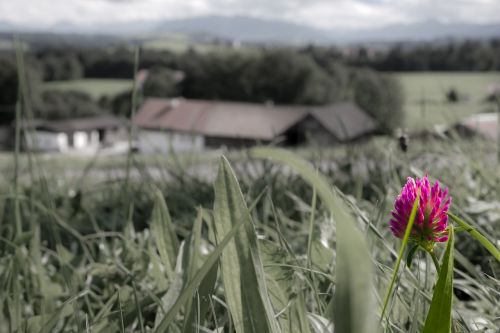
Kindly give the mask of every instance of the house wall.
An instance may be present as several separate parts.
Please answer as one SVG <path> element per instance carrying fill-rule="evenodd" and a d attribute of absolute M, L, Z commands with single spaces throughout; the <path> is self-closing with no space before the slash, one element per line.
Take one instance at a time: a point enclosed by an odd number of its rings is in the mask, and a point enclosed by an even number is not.
<path fill-rule="evenodd" d="M 45 131 L 34 131 L 24 135 L 25 141 L 26 149 L 34 151 L 66 151 L 68 148 L 68 136 L 64 133 L 60 133 Z"/>
<path fill-rule="evenodd" d="M 203 149 L 205 145 L 205 141 L 203 136 L 194 134 L 174 132 L 150 130 L 141 129 L 138 134 L 138 147 L 141 152 L 150 153 L 154 152 L 165 153 L 172 151 L 178 152 L 185 151 L 198 151 Z"/>
<path fill-rule="evenodd" d="M 61 152 L 76 151 L 95 151 L 100 147 L 99 134 L 97 130 L 87 132 L 83 131 L 77 131 L 73 133 L 52 132 L 48 131 L 38 130 L 25 135 L 25 148 L 34 151 L 57 151 Z"/>
<path fill-rule="evenodd" d="M 33 151 L 46 152 L 54 151 L 73 153 L 94 153 L 103 146 L 109 146 L 114 144 L 120 140 L 125 140 L 127 137 L 125 128 L 118 127 L 114 129 L 110 129 L 68 132 L 56 132 L 44 129 L 31 130 L 29 133 L 23 130 L 22 134 L 23 138 L 22 144 L 24 149 Z M 11 130 L 9 130 L 9 147 L 13 146 Z M 0 150 L 1 146 L 1 130 L 0 132 Z"/>
<path fill-rule="evenodd" d="M 322 125 L 318 121 L 312 117 L 308 116 L 297 124 L 286 131 L 285 135 L 286 139 L 285 144 L 292 146 L 311 144 L 326 145 L 332 145 L 338 143 L 338 140 Z"/>
<path fill-rule="evenodd" d="M 76 149 L 81 149 L 86 147 L 88 140 L 88 136 L 86 132 L 77 131 L 73 133 L 73 147 Z"/>
<path fill-rule="evenodd" d="M 98 149 L 100 145 L 99 138 L 99 134 L 97 130 L 91 131 L 76 131 L 68 135 L 73 135 L 73 141 L 72 145 L 69 149 L 80 150 L 94 150 Z"/>
<path fill-rule="evenodd" d="M 100 143 L 98 130 L 92 130 L 94 131 L 87 132 L 88 138 L 88 146 L 92 148 L 96 148 L 96 149 L 100 147 Z"/>
<path fill-rule="evenodd" d="M 103 130 L 103 137 L 100 143 L 103 145 L 108 146 L 120 141 L 128 141 L 128 132 L 126 128 L 124 127 L 119 127 L 119 128 Z"/>

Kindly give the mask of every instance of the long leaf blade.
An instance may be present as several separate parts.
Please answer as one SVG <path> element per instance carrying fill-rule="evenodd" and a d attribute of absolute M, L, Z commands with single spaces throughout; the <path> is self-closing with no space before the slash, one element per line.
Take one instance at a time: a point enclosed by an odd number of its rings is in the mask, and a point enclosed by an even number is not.
<path fill-rule="evenodd" d="M 276 332 L 280 331 L 267 291 L 265 277 L 259 252 L 256 234 L 253 223 L 242 193 L 230 164 L 223 156 L 219 165 L 218 175 L 215 184 L 214 225 L 217 240 L 225 237 L 238 221 L 245 221 L 244 226 L 238 232 L 235 238 L 229 243 L 228 247 L 221 257 L 221 268 L 227 304 L 233 320 L 235 331 L 239 333 L 255 333 Z"/>
<path fill-rule="evenodd" d="M 500 251 L 483 235 L 463 220 L 458 217 L 454 214 L 448 213 L 448 216 L 461 227 L 466 231 L 475 239 L 481 243 L 486 250 L 487 250 L 495 257 L 497 261 L 500 261 Z"/>
<path fill-rule="evenodd" d="M 175 303 L 165 315 L 157 327 L 154 332 L 159 333 L 167 332 L 168 327 L 172 322 L 176 315 L 186 303 L 195 293 L 200 284 L 212 271 L 213 267 L 218 261 L 222 253 L 240 228 L 246 221 L 238 221 L 227 234 L 222 241 L 219 242 L 213 251 L 206 259 L 203 265 L 196 273 L 183 290 L 182 290 Z"/>
<path fill-rule="evenodd" d="M 447 333 L 451 332 L 451 320 L 453 288 L 453 272 L 454 260 L 453 256 L 454 238 L 453 226 L 450 225 L 448 242 L 439 274 L 438 280 L 435 288 L 431 304 L 424 326 L 422 333 Z"/>
<path fill-rule="evenodd" d="M 334 190 L 332 186 L 324 176 L 316 172 L 308 162 L 297 157 L 292 153 L 282 149 L 270 148 L 255 148 L 250 151 L 251 156 L 257 158 L 268 158 L 288 165 L 301 175 L 301 177 L 314 187 L 336 223 L 337 232 L 336 259 L 336 282 L 334 299 L 335 303 L 333 318 L 336 332 L 351 333 L 357 333 L 370 332 L 376 330 L 372 324 L 373 314 L 371 285 L 372 281 L 372 264 L 367 246 L 362 233 L 356 226 L 357 222 L 350 213 L 344 202 Z"/>
<path fill-rule="evenodd" d="M 176 259 L 178 254 L 179 244 L 177 237 L 175 233 L 168 209 L 162 194 L 158 189 L 155 193 L 154 204 L 152 215 L 151 227 L 160 256 L 169 276 L 172 274 L 176 263 Z"/>

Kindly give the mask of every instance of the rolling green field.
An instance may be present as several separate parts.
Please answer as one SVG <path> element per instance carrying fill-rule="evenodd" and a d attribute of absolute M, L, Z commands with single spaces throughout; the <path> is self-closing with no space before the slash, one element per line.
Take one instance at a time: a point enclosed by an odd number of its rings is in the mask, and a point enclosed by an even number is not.
<path fill-rule="evenodd" d="M 212 50 L 216 48 L 216 46 L 209 44 L 205 44 L 198 42 L 194 42 L 191 40 L 182 36 L 175 36 L 173 37 L 169 37 L 153 39 L 144 42 L 142 46 L 146 49 L 161 50 L 168 50 L 174 52 L 183 53 L 189 49 L 193 49 L 199 52 L 206 52 Z"/>
<path fill-rule="evenodd" d="M 403 86 L 406 101 L 405 108 L 407 115 L 406 123 L 408 128 L 418 129 L 419 128 L 428 128 L 435 124 L 447 124 L 455 122 L 465 116 L 479 112 L 490 111 L 493 109 L 493 105 L 484 102 L 490 88 L 495 85 L 500 86 L 500 73 L 490 72 L 481 73 L 475 72 L 419 72 L 417 73 L 397 73 L 395 74 L 400 80 Z M 464 100 L 457 103 L 448 103 L 446 100 L 446 92 L 454 88 Z"/>
<path fill-rule="evenodd" d="M 240 48 L 232 46 L 228 44 L 218 44 L 211 40 L 201 41 L 203 40 L 197 40 L 185 35 L 179 34 L 170 34 L 168 35 L 159 36 L 156 38 L 147 40 L 143 42 L 142 47 L 145 49 L 157 50 L 162 51 L 166 50 L 177 53 L 183 53 L 191 49 L 199 53 L 218 52 L 235 52 L 243 50 L 243 51 L 247 52 L 251 50 L 255 51 L 256 48 L 245 46 Z"/>
<path fill-rule="evenodd" d="M 112 97 L 128 90 L 132 90 L 132 81 L 125 79 L 77 79 L 79 80 L 59 81 L 47 82 L 42 85 L 43 90 L 77 91 L 81 91 L 90 95 L 94 99 L 98 99 L 104 96 L 108 96 Z"/>

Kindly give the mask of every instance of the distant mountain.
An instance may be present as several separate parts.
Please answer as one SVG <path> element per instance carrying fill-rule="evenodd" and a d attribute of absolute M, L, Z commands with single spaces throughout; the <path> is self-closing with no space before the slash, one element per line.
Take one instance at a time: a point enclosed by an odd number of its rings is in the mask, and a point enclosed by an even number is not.
<path fill-rule="evenodd" d="M 0 22 L 0 31 L 41 32 L 76 34 L 99 34 L 129 36 L 153 36 L 173 34 L 182 34 L 190 36 L 201 36 L 246 42 L 295 44 L 310 43 L 328 44 L 335 43 L 414 41 L 428 41 L 447 38 L 459 39 L 468 38 L 483 38 L 500 37 L 500 24 L 478 25 L 463 23 L 446 24 L 435 21 L 426 21 L 410 24 L 400 24 L 372 29 L 336 29 L 326 30 L 284 21 L 262 19 L 245 16 L 232 16 L 210 15 L 180 19 L 159 21 L 134 21 L 115 23 L 80 25 L 69 22 L 60 22 L 51 26 L 21 26 L 5 22 Z"/>
<path fill-rule="evenodd" d="M 483 25 L 462 23 L 456 24 L 446 24 L 435 21 L 425 21 L 412 24 L 398 24 L 375 29 L 357 30 L 332 30 L 331 34 L 336 36 L 337 41 L 359 42 L 372 41 L 388 42 L 401 41 L 428 41 L 447 38 L 461 39 L 468 38 L 487 38 L 496 37 L 500 38 L 500 24 L 493 24 Z"/>
<path fill-rule="evenodd" d="M 322 43 L 331 42 L 331 37 L 328 31 L 322 30 L 307 26 L 283 21 L 262 19 L 243 16 L 226 16 L 212 15 L 210 16 L 205 16 L 166 21 L 157 26 L 156 31 L 161 32 L 169 32 L 202 35 L 206 35 L 226 39 L 243 41 L 244 42 L 269 42 L 302 43 L 313 42 Z"/>
<path fill-rule="evenodd" d="M 340 29 L 324 30 L 283 21 L 258 19 L 244 16 L 221 16 L 213 15 L 166 21 L 156 27 L 157 32 L 171 32 L 189 34 L 200 34 L 246 42 L 272 42 L 299 43 L 312 42 L 321 43 L 344 42 L 383 42 L 406 41 L 428 41 L 437 39 L 450 38 L 460 39 L 467 38 L 483 38 L 500 37 L 500 24 L 480 25 L 463 23 L 455 24 L 446 24 L 435 21 L 425 21 L 412 24 L 400 24 L 372 29 Z"/>
<path fill-rule="evenodd" d="M 0 21 L 0 32 L 12 32 L 16 31 L 17 32 L 22 32 L 30 30 L 30 27 L 26 26 L 22 26 L 9 22 L 4 21 Z"/>
<path fill-rule="evenodd" d="M 0 21 L 0 30 L 2 31 L 6 31 L 13 28 L 12 24 L 8 23 L 9 22 L 4 22 Z"/>

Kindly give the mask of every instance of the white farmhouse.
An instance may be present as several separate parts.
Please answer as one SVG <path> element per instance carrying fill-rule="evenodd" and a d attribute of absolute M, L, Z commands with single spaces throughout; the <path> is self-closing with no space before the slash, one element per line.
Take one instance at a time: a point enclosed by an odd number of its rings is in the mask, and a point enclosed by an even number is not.
<path fill-rule="evenodd" d="M 150 98 L 145 101 L 133 122 L 138 126 L 139 130 L 137 140 L 138 149 L 142 152 L 149 153 L 155 152 L 160 153 L 166 153 L 172 151 L 178 152 L 187 151 L 198 151 L 204 148 L 205 144 L 204 136 L 197 132 L 196 123 L 198 114 L 194 114 L 191 112 L 169 112 L 178 109 L 180 101 L 175 99 Z"/>
<path fill-rule="evenodd" d="M 124 123 L 120 119 L 110 116 L 94 116 L 96 117 L 77 118 L 61 120 L 36 120 L 31 124 L 24 125 L 24 145 L 25 149 L 33 151 L 84 152 L 92 153 L 103 147 L 111 144 L 121 138 L 124 138 L 126 134 Z"/>

